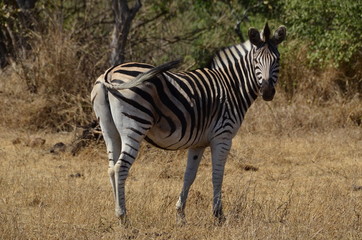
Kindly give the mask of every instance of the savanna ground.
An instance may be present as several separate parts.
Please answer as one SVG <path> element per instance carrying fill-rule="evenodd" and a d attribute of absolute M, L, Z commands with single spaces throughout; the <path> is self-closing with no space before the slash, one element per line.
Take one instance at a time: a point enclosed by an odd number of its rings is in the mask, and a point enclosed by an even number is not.
<path fill-rule="evenodd" d="M 215 225 L 212 215 L 212 193 L 210 151 L 206 151 L 195 182 L 191 189 L 186 210 L 187 224 L 183 226 L 177 225 L 175 219 L 175 206 L 182 183 L 186 160 L 186 151 L 168 152 L 143 144 L 139 157 L 133 166 L 126 185 L 127 202 L 130 225 L 126 228 L 120 226 L 114 215 L 114 204 L 107 172 L 107 158 L 103 141 L 93 141 L 75 156 L 69 152 L 49 153 L 52 146 L 59 142 L 70 143 L 76 138 L 76 132 L 53 132 L 46 130 L 32 130 L 22 125 L 31 120 L 23 118 L 31 107 L 35 108 L 42 103 L 34 101 L 35 96 L 23 94 L 3 83 L 0 98 L 2 103 L 0 133 L 0 239 L 293 239 L 362 239 L 362 131 L 359 120 L 353 117 L 360 112 L 361 103 L 358 97 L 345 103 L 319 105 L 302 98 L 290 101 L 279 91 L 274 102 L 266 103 L 259 99 L 250 109 L 238 135 L 234 138 L 233 147 L 228 159 L 223 187 L 224 208 L 227 219 L 222 226 Z M 44 139 L 46 143 L 34 141 L 35 138 Z"/>

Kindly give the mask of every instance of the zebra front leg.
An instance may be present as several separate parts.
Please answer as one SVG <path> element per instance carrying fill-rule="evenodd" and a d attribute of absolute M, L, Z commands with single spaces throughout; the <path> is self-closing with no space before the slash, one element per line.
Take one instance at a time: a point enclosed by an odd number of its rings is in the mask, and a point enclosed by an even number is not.
<path fill-rule="evenodd" d="M 176 205 L 177 215 L 176 214 L 177 221 L 178 223 L 183 224 L 185 223 L 185 215 L 184 211 L 190 187 L 194 181 L 196 176 L 199 165 L 200 162 L 205 148 L 199 148 L 195 149 L 189 149 L 186 170 L 184 176 L 184 182 L 182 190 L 178 201 Z"/>
<path fill-rule="evenodd" d="M 218 223 L 222 224 L 225 220 L 225 217 L 223 213 L 222 206 L 222 185 L 224 173 L 225 165 L 229 151 L 231 147 L 231 140 L 227 139 L 222 139 L 219 141 L 215 142 L 211 145 L 212 161 L 212 172 L 213 194 L 213 214 L 217 219 Z"/>
<path fill-rule="evenodd" d="M 133 163 L 137 156 L 140 145 L 139 141 L 136 141 L 137 138 L 126 135 L 128 137 L 122 139 L 122 151 L 120 155 L 119 159 L 115 165 L 114 170 L 115 170 L 116 198 L 116 203 L 115 201 L 116 206 L 115 211 L 116 215 L 120 220 L 122 225 L 127 223 L 126 214 L 125 191 L 125 182 L 127 178 L 130 169 Z"/>

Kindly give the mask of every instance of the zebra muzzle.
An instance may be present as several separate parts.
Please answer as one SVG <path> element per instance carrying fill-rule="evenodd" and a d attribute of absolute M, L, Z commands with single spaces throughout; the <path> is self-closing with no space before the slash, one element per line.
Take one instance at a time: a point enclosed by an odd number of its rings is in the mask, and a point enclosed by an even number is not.
<path fill-rule="evenodd" d="M 263 100 L 268 101 L 269 101 L 273 100 L 275 93 L 276 92 L 271 80 L 267 81 L 265 80 L 264 79 L 260 90 Z"/>

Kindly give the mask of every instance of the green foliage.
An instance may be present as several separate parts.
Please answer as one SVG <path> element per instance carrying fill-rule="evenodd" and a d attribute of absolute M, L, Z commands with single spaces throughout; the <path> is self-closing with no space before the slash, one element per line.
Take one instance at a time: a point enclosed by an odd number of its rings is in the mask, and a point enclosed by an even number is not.
<path fill-rule="evenodd" d="M 2 28 L 6 26 L 4 25 L 7 24 L 10 22 L 16 21 L 16 17 L 15 16 L 17 12 L 17 11 L 14 7 L 3 2 L 0 2 L 0 25 Z"/>
<path fill-rule="evenodd" d="M 135 19 L 135 27 L 131 29 L 128 59 L 133 60 L 151 62 L 158 64 L 168 60 L 183 57 L 186 68 L 194 68 L 206 66 L 209 61 L 216 50 L 222 47 L 234 44 L 238 42 L 238 37 L 234 31 L 234 26 L 237 21 L 237 17 L 236 12 L 242 12 L 243 8 L 238 3 L 230 3 L 226 1 L 204 1 L 200 0 L 193 2 L 186 0 L 175 1 L 165 0 L 160 0 L 156 1 L 144 1 L 142 9 Z M 156 19 L 155 16 L 162 16 Z M 149 20 L 154 18 L 154 22 Z"/>
<path fill-rule="evenodd" d="M 266 18 L 270 20 L 273 19 L 277 18 L 280 14 L 280 9 L 282 5 L 280 0 L 238 0 L 239 4 L 240 4 L 245 7 L 248 11 L 249 16 L 254 16 L 258 15 Z"/>
<path fill-rule="evenodd" d="M 337 66 L 343 62 L 347 62 L 356 54 L 361 54 L 362 44 L 361 38 L 362 26 L 362 4 L 360 0 L 332 0 L 328 1 L 320 0 L 307 0 L 303 1 L 293 0 L 283 0 L 283 14 L 281 18 L 290 28 L 289 29 L 293 37 L 303 41 L 307 41 L 310 49 L 308 55 L 312 63 L 315 63 L 321 66 L 331 63 Z"/>

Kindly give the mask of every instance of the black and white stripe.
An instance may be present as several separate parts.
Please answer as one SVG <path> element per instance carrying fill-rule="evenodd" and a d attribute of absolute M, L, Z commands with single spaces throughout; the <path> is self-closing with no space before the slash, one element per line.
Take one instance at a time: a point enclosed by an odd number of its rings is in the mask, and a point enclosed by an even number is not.
<path fill-rule="evenodd" d="M 284 26 L 279 27 L 272 38 L 268 38 L 271 32 L 266 24 L 262 35 L 255 29 L 249 29 L 250 42 L 226 48 L 218 52 L 215 56 L 210 67 L 187 72 L 181 72 L 175 73 L 168 71 L 178 63 L 172 62 L 156 67 L 141 63 L 127 63 L 111 68 L 98 78 L 92 92 L 92 100 L 94 109 L 99 120 L 107 147 L 109 162 L 109 174 L 116 202 L 116 215 L 125 221 L 126 209 L 125 204 L 124 185 L 130 168 L 137 156 L 140 144 L 143 139 L 157 147 L 170 150 L 189 149 L 188 159 L 183 188 L 176 206 L 179 219 L 183 221 L 185 205 L 189 189 L 195 178 L 199 163 L 205 148 L 211 146 L 212 160 L 214 196 L 213 210 L 215 216 L 222 220 L 221 187 L 226 159 L 231 146 L 232 138 L 237 134 L 248 108 L 260 94 L 266 100 L 271 100 L 275 92 L 274 87 L 277 81 L 279 68 L 279 53 L 276 46 L 285 38 L 286 31 Z"/>

